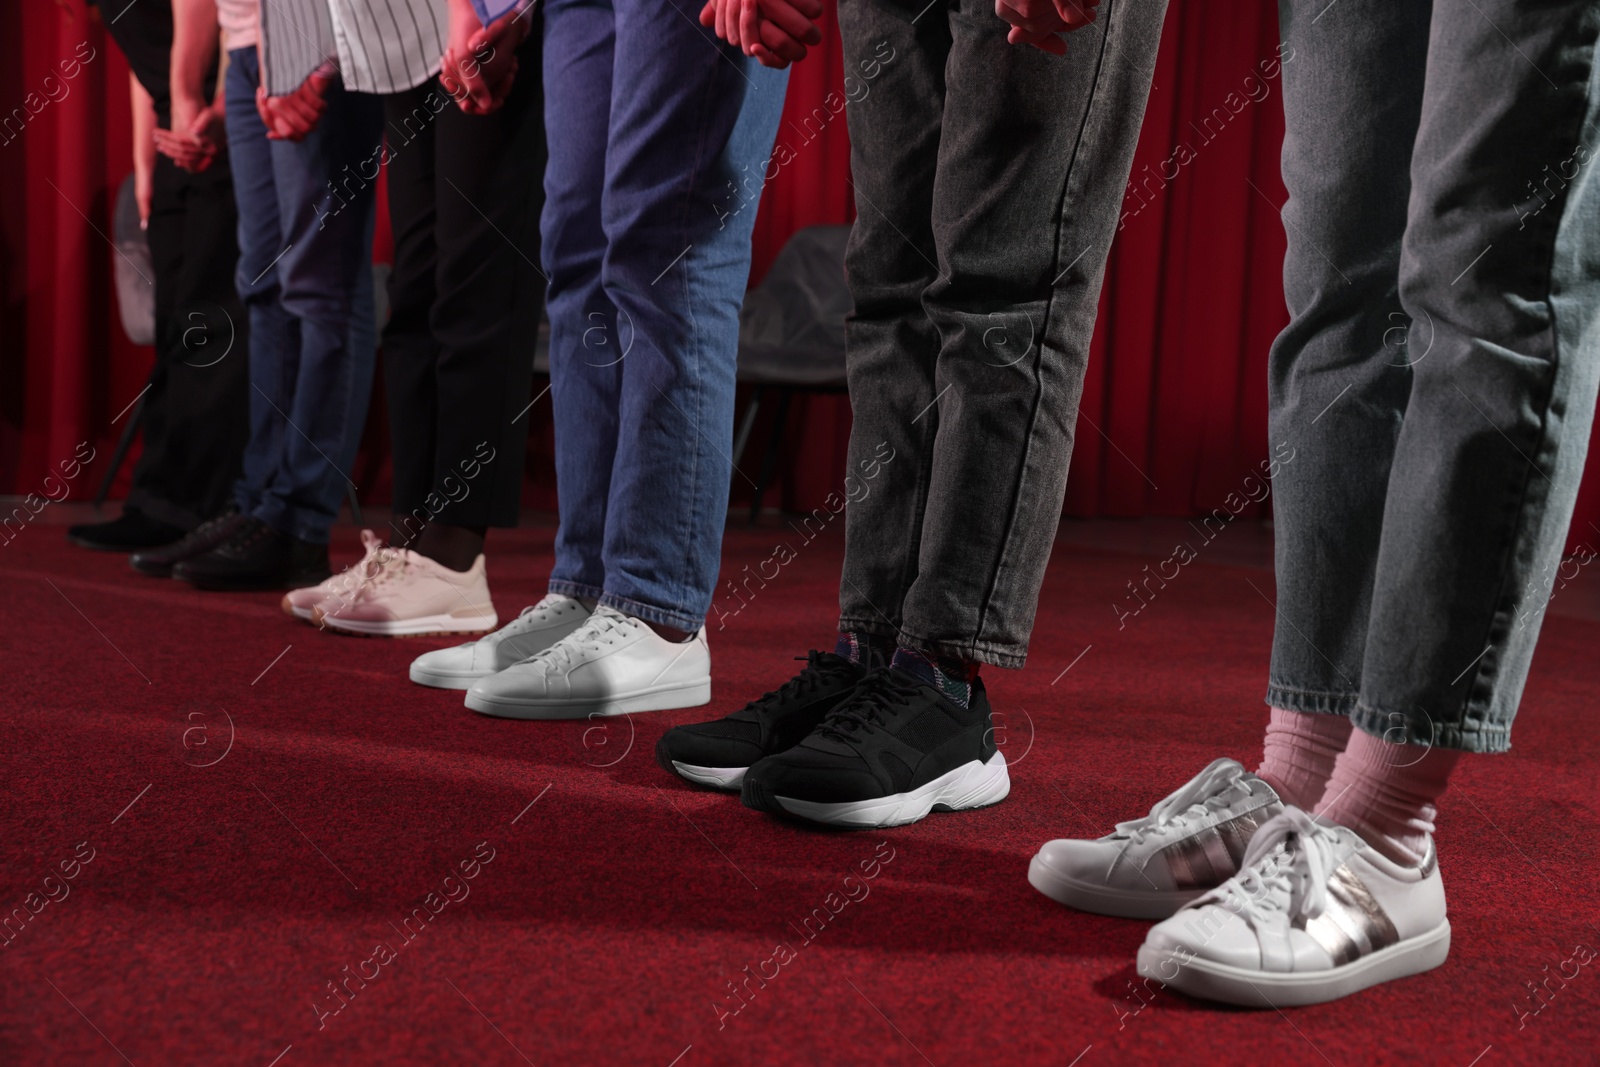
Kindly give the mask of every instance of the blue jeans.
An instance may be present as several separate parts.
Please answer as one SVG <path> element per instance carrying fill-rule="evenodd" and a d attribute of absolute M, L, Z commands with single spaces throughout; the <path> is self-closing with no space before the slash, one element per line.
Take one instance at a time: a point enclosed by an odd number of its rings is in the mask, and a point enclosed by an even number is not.
<path fill-rule="evenodd" d="M 1505 750 L 1572 515 L 1600 384 L 1600 184 L 1593 152 L 1600 126 L 1595 60 L 1600 7 L 1575 0 L 1526 5 L 1513 0 L 1282 0 L 1286 256 L 1284 274 L 1290 320 L 1270 355 L 1270 443 L 1280 468 L 1274 479 L 1278 600 L 1268 702 L 1288 710 L 1349 715 L 1357 727 L 1395 741 L 1483 752 Z"/>
<path fill-rule="evenodd" d="M 756 203 L 769 163 L 788 79 L 721 44 L 697 23 L 699 0 L 552 0 L 545 7 L 544 72 L 548 145 L 541 251 L 549 282 L 550 355 L 560 519 L 550 591 L 594 599 L 652 623 L 692 630 L 703 624 L 717 578 L 729 487 L 739 312 L 747 282 Z"/>
<path fill-rule="evenodd" d="M 326 110 L 316 129 L 301 142 L 269 141 L 254 102 L 260 71 L 255 47 L 232 50 L 226 77 L 226 123 L 239 212 L 236 284 L 250 322 L 250 434 L 234 496 L 241 510 L 284 534 L 309 542 L 326 543 L 337 515 L 364 424 L 374 368 L 376 341 L 370 249 L 374 216 L 374 189 L 383 110 L 379 97 L 345 92 L 337 83 L 328 91 Z"/>

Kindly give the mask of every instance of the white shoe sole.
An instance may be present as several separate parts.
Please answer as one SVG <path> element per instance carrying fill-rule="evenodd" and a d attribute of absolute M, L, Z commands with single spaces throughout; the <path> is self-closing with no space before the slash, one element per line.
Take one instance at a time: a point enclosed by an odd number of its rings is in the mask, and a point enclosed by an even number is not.
<path fill-rule="evenodd" d="M 419 666 L 414 663 L 409 670 L 409 678 L 414 683 L 431 687 L 456 690 L 467 690 L 477 681 L 496 673 L 491 671 L 451 672 L 433 670 Z"/>
<path fill-rule="evenodd" d="M 1042 855 L 1035 855 L 1029 865 L 1028 878 L 1031 885 L 1047 897 L 1061 904 L 1086 912 L 1130 919 L 1159 920 L 1170 917 L 1185 905 L 1209 890 L 1203 889 L 1165 891 L 1155 890 L 1121 890 L 1078 880 L 1051 866 Z"/>
<path fill-rule="evenodd" d="M 914 790 L 865 801 L 834 803 L 812 802 L 776 795 L 772 798 L 788 813 L 814 822 L 858 828 L 885 828 L 917 822 L 932 811 L 961 811 L 985 807 L 1000 802 L 1009 794 L 1009 779 L 1004 754 L 997 751 L 985 762 L 973 760 Z"/>
<path fill-rule="evenodd" d="M 365 636 L 415 636 L 436 634 L 479 633 L 495 630 L 498 622 L 497 614 L 475 616 L 433 615 L 408 619 L 376 621 L 345 619 L 323 614 L 318 621 L 323 627 L 343 633 Z"/>
<path fill-rule="evenodd" d="M 743 780 L 748 768 L 744 767 L 723 768 L 698 766 L 673 760 L 671 764 L 676 773 L 688 780 L 697 784 L 713 788 L 737 792 L 741 789 Z"/>
<path fill-rule="evenodd" d="M 552 700 L 487 695 L 469 690 L 464 701 L 466 707 L 479 713 L 497 717 L 530 720 L 582 719 L 592 716 L 608 716 L 700 706 L 709 703 L 711 698 L 711 681 L 707 678 L 700 681 L 662 685 L 602 699 L 593 698 Z"/>
<path fill-rule="evenodd" d="M 1192 956 L 1186 962 L 1171 950 L 1142 946 L 1138 954 L 1137 972 L 1192 996 L 1246 1007 L 1271 1008 L 1317 1004 L 1338 999 L 1375 985 L 1426 972 L 1443 964 L 1448 956 L 1451 934 L 1447 919 L 1432 931 L 1398 943 L 1348 964 L 1325 971 L 1278 973 L 1235 967 Z"/>

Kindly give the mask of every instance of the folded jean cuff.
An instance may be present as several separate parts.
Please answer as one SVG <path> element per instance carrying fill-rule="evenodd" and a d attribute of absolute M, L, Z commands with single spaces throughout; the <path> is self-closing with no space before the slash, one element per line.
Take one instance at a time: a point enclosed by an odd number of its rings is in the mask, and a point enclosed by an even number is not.
<path fill-rule="evenodd" d="M 1002 645 L 976 640 L 935 640 L 922 638 L 903 630 L 896 641 L 899 646 L 1007 669 L 1020 669 L 1025 665 L 1026 649 L 1024 645 L 1020 650 L 1014 645 Z"/>
<path fill-rule="evenodd" d="M 672 627 L 693 633 L 701 629 L 705 622 L 704 615 L 697 617 L 677 610 L 667 609 L 611 593 L 602 593 L 599 597 L 599 602 L 618 611 L 648 623 Z"/>
<path fill-rule="evenodd" d="M 1403 742 L 1425 748 L 1431 747 L 1483 754 L 1500 753 L 1510 750 L 1510 725 L 1494 723 L 1440 723 L 1420 710 L 1411 714 L 1395 711 L 1384 711 L 1361 702 L 1351 713 L 1353 725 L 1367 733 L 1398 743 L 1400 730 L 1406 734 Z"/>
<path fill-rule="evenodd" d="M 599 601 L 604 593 L 602 587 L 564 580 L 550 579 L 547 588 L 548 592 L 578 599 Z"/>
<path fill-rule="evenodd" d="M 1271 707 L 1300 713 L 1350 716 L 1357 706 L 1359 695 L 1354 691 L 1334 691 L 1301 689 L 1270 682 L 1264 701 Z"/>

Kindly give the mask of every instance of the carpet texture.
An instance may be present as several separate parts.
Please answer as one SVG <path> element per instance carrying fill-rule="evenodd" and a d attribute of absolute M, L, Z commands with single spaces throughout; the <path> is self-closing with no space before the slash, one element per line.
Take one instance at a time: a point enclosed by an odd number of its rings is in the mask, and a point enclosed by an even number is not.
<path fill-rule="evenodd" d="M 879 833 L 823 833 L 788 826 L 664 775 L 651 752 L 666 727 L 725 713 L 785 679 L 809 647 L 831 648 L 841 542 L 835 529 L 810 542 L 783 526 L 729 533 L 723 577 L 749 583 L 742 601 L 721 590 L 711 630 L 715 695 L 710 707 L 597 722 L 533 723 L 485 719 L 462 708 L 459 695 L 409 684 L 407 663 L 443 639 L 361 640 L 321 633 L 278 612 L 275 595 L 209 595 L 132 573 L 124 558 L 69 549 L 57 528 L 33 526 L 0 553 L 0 737 L 0 918 L 0 1064 L 650 1064 L 1168 1064 L 1303 1063 L 1578 1064 L 1600 1057 L 1600 916 L 1596 710 L 1600 624 L 1549 619 L 1509 755 L 1466 759 L 1442 805 L 1438 841 L 1456 939 L 1445 968 L 1329 1005 L 1278 1012 L 1219 1010 L 1137 981 L 1131 962 L 1146 924 L 1070 913 L 1026 884 L 1027 860 L 1048 837 L 1099 835 L 1146 808 L 1219 754 L 1258 760 L 1273 590 L 1270 573 L 1199 558 L 1132 617 L 1125 585 L 1161 556 L 1059 549 L 1046 584 L 1028 669 L 985 672 L 1014 782 L 1003 805 Z M 490 582 L 503 619 L 540 596 L 554 531 L 545 526 L 491 537 Z M 355 532 L 339 530 L 335 563 L 355 559 Z M 781 539 L 797 554 L 780 568 L 768 562 Z"/>

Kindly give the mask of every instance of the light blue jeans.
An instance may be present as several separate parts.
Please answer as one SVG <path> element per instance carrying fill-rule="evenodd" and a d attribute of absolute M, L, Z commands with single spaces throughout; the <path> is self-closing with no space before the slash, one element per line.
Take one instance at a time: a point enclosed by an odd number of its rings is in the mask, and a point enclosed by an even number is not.
<path fill-rule="evenodd" d="M 541 252 L 549 280 L 550 358 L 560 519 L 550 591 L 598 600 L 649 622 L 690 630 L 702 626 L 717 579 L 729 488 L 739 312 L 748 279 L 751 232 L 784 98 L 787 73 L 769 70 L 719 42 L 698 23 L 699 0 L 551 0 L 545 7 L 544 70 L 548 148 Z"/>

